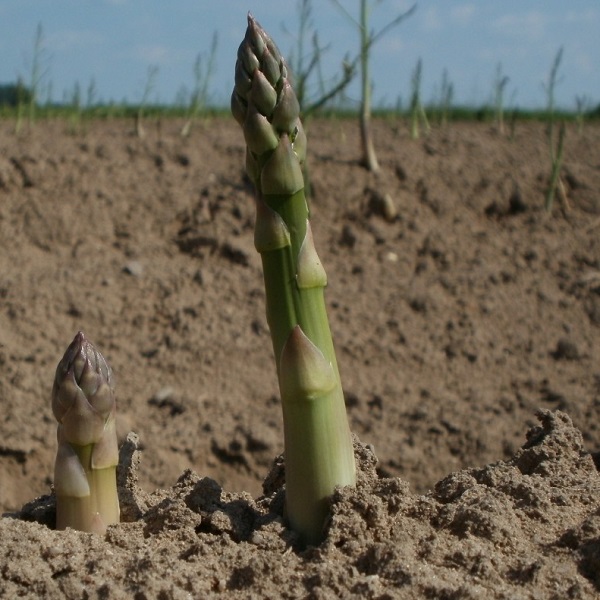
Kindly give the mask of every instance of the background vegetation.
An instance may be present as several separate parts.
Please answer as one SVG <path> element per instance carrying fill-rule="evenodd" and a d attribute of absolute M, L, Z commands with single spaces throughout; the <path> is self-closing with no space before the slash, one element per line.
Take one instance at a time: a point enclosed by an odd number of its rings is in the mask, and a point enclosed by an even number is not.
<path fill-rule="evenodd" d="M 317 27 L 318 17 L 314 12 L 312 0 L 297 0 L 297 18 L 292 26 L 282 25 L 291 42 L 290 52 L 284 52 L 291 68 L 304 119 L 309 115 L 332 116 L 339 118 L 363 117 L 365 103 L 374 117 L 400 117 L 408 120 L 414 137 L 418 136 L 420 128 L 425 135 L 430 125 L 446 125 L 453 120 L 481 121 L 495 123 L 500 133 L 510 134 L 511 124 L 520 119 L 538 119 L 548 121 L 552 130 L 553 124 L 568 121 L 576 122 L 580 131 L 587 121 L 600 118 L 600 100 L 576 94 L 570 107 L 559 110 L 554 103 L 555 88 L 563 81 L 559 70 L 563 47 L 558 48 L 553 61 L 548 56 L 549 80 L 539 83 L 548 100 L 543 109 L 524 109 L 515 102 L 517 89 L 507 90 L 511 80 L 510 65 L 497 64 L 491 69 L 488 100 L 478 105 L 460 105 L 453 102 L 457 95 L 457 89 L 446 68 L 431 98 L 424 98 L 420 88 L 422 71 L 428 67 L 419 57 L 410 81 L 399 81 L 395 105 L 384 107 L 373 105 L 370 98 L 372 83 L 368 74 L 369 51 L 391 28 L 406 28 L 409 32 L 411 17 L 419 7 L 415 4 L 403 14 L 395 15 L 378 31 L 370 29 L 368 17 L 373 11 L 386 9 L 384 0 L 356 0 L 357 15 L 352 15 L 336 0 L 331 0 L 349 20 L 349 48 L 361 48 L 358 52 L 349 50 L 336 72 L 326 72 L 323 58 L 331 48 L 324 43 Z M 140 85 L 137 102 L 104 100 L 92 76 L 87 84 L 77 81 L 71 89 L 62 90 L 62 100 L 53 99 L 56 92 L 51 77 L 51 58 L 41 22 L 31 42 L 30 59 L 16 81 L 0 82 L 0 118 L 15 118 L 18 131 L 26 120 L 31 125 L 35 119 L 66 118 L 75 132 L 83 120 L 91 118 L 134 118 L 138 135 L 143 135 L 142 119 L 177 117 L 185 119 L 182 135 L 187 135 L 194 120 L 203 117 L 229 114 L 229 107 L 212 101 L 215 96 L 212 89 L 219 32 L 214 32 L 208 47 L 199 52 L 190 68 L 190 81 L 182 83 L 178 90 L 173 90 L 174 100 L 169 103 L 157 103 L 153 100 L 155 84 L 159 74 L 159 66 L 150 64 Z M 363 98 L 349 98 L 346 93 L 349 84 L 360 77 L 366 78 L 361 87 Z"/>

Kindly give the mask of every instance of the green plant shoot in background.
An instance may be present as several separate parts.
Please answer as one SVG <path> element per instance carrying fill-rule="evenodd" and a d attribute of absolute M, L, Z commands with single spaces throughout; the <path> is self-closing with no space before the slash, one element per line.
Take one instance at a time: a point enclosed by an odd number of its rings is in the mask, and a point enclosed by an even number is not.
<path fill-rule="evenodd" d="M 410 110 L 411 132 L 411 139 L 418 139 L 420 135 L 420 123 L 421 121 L 427 134 L 431 130 L 424 107 L 421 100 L 422 61 L 419 57 L 411 78 L 411 97 Z"/>
<path fill-rule="evenodd" d="M 371 7 L 367 0 L 359 0 L 359 21 L 355 20 L 342 5 L 339 0 L 332 0 L 338 7 L 358 28 L 360 36 L 360 46 L 359 57 L 361 80 L 361 94 L 359 118 L 362 157 L 361 162 L 370 172 L 378 172 L 380 168 L 375 151 L 371 126 L 372 104 L 372 84 L 370 72 L 370 60 L 372 46 L 386 33 L 412 14 L 416 8 L 416 4 L 403 13 L 395 17 L 376 33 L 370 29 L 369 18 Z"/>
<path fill-rule="evenodd" d="M 559 81 L 558 77 L 558 73 L 563 54 L 563 47 L 560 47 L 555 57 L 550 70 L 547 83 L 543 85 L 547 96 L 547 115 L 548 121 L 547 132 L 549 147 L 551 166 L 549 182 L 545 198 L 545 210 L 550 213 L 553 207 L 556 191 L 560 189 L 565 205 L 567 201 L 565 188 L 560 177 L 560 171 L 562 167 L 565 133 L 566 131 L 564 122 L 560 123 L 558 140 L 555 143 L 555 92 L 556 86 Z"/>

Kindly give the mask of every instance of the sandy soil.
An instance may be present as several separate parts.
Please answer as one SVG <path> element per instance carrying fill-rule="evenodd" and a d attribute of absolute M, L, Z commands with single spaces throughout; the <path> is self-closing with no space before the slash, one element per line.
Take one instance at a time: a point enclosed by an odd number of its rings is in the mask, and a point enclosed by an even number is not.
<path fill-rule="evenodd" d="M 281 461 L 273 462 L 282 450 L 281 415 L 264 306 L 260 260 L 252 245 L 253 197 L 243 173 L 243 139 L 232 119 L 199 122 L 187 139 L 180 138 L 177 121 L 147 122 L 145 139 L 137 138 L 130 122 L 91 122 L 75 135 L 61 122 L 40 124 L 16 137 L 9 122 L 0 123 L 0 510 L 0 597 L 134 598 L 277 597 L 290 598 L 597 598 L 600 593 L 600 478 L 593 460 L 600 455 L 600 129 L 591 124 L 582 135 L 568 129 L 562 175 L 567 199 L 558 199 L 551 217 L 542 209 L 550 165 L 543 124 L 517 123 L 513 136 L 500 136 L 487 124 L 451 124 L 413 142 L 403 122 L 377 120 L 375 135 L 382 171 L 377 177 L 359 167 L 357 125 L 351 121 L 312 121 L 308 126 L 315 243 L 329 275 L 327 298 L 350 420 L 362 468 L 358 488 L 340 491 L 333 500 L 329 534 L 322 547 L 299 551 L 282 518 Z M 55 367 L 77 330 L 83 330 L 108 359 L 117 375 L 123 518 L 105 537 L 53 530 L 53 496 L 22 505 L 51 491 L 56 429 L 49 398 Z"/>

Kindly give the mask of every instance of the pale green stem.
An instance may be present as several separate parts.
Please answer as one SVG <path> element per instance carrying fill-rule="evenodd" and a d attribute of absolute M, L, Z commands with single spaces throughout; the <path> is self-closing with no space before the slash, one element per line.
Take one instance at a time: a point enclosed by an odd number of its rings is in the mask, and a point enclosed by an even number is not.
<path fill-rule="evenodd" d="M 83 468 L 89 487 L 89 494 L 81 496 L 56 494 L 56 529 L 62 530 L 68 527 L 77 530 L 87 532 L 104 533 L 108 525 L 119 523 L 120 513 L 117 490 L 116 466 L 94 469 L 91 464 L 94 444 L 84 446 L 69 445 L 75 452 Z"/>

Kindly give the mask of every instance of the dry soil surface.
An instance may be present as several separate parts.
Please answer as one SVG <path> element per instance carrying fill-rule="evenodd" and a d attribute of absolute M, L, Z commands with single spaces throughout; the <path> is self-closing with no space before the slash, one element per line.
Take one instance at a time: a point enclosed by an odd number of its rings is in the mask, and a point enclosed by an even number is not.
<path fill-rule="evenodd" d="M 371 175 L 358 164 L 358 129 L 355 121 L 315 120 L 308 124 L 313 234 L 329 277 L 327 301 L 360 469 L 359 485 L 334 495 L 326 540 L 319 548 L 299 549 L 282 516 L 282 424 L 272 352 L 265 316 L 260 259 L 253 246 L 253 198 L 244 170 L 243 137 L 232 119 L 197 122 L 189 137 L 179 135 L 182 123 L 146 121 L 143 139 L 128 121 L 86 122 L 74 133 L 65 122 L 42 122 L 16 136 L 13 123 L 0 122 L 0 510 L 0 596 L 8 598 L 423 598 L 590 599 L 600 597 L 600 477 L 595 464 L 600 448 L 600 127 L 592 124 L 581 134 L 568 127 L 560 189 L 551 215 L 543 207 L 551 162 L 544 124 L 517 122 L 511 135 L 500 135 L 488 124 L 451 123 L 413 141 L 403 121 L 375 121 L 375 137 L 382 173 Z M 122 522 L 104 535 L 53 531 L 54 501 L 51 494 L 56 428 L 49 402 L 56 364 L 78 330 L 83 330 L 110 362 L 117 377 Z"/>

